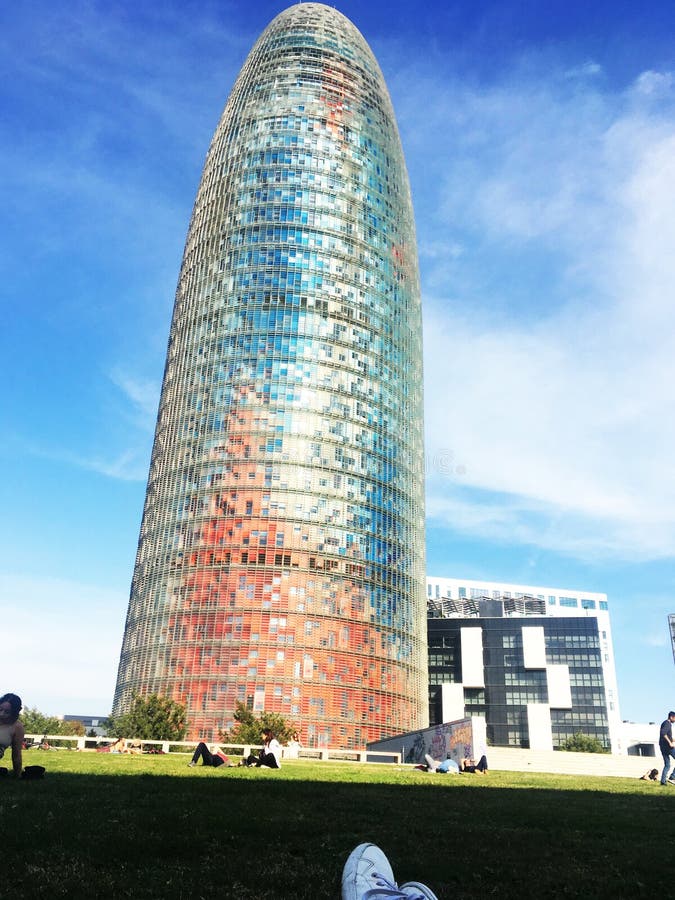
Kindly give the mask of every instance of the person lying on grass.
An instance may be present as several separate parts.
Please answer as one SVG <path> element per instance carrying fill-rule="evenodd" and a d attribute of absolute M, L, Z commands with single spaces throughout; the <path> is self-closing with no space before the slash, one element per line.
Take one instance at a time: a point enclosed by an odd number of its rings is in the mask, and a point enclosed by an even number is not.
<path fill-rule="evenodd" d="M 107 749 L 107 751 L 114 754 L 142 754 L 142 748 L 140 742 L 129 741 L 123 737 L 118 737 Z"/>
<path fill-rule="evenodd" d="M 201 758 L 203 766 L 207 766 L 218 767 L 222 765 L 231 766 L 230 758 L 226 755 L 218 745 L 213 744 L 209 750 L 205 742 L 199 742 L 195 750 L 191 761 L 188 767 L 194 767 Z"/>
<path fill-rule="evenodd" d="M 426 771 L 435 773 L 446 774 L 459 774 L 459 766 L 457 762 L 453 760 L 448 756 L 445 760 L 440 761 L 436 760 L 428 754 L 425 754 L 426 767 Z"/>
<path fill-rule="evenodd" d="M 22 706 L 21 698 L 12 693 L 7 693 L 0 698 L 0 759 L 4 754 L 5 750 L 11 747 L 12 757 L 12 773 L 15 778 L 21 777 L 22 771 L 22 751 L 24 739 L 24 728 L 23 723 L 19 721 L 19 716 Z"/>
<path fill-rule="evenodd" d="M 483 754 L 477 764 L 473 758 L 464 758 L 460 761 L 459 768 L 459 772 L 469 772 L 474 773 L 487 774 L 488 770 L 488 765 L 486 756 Z"/>

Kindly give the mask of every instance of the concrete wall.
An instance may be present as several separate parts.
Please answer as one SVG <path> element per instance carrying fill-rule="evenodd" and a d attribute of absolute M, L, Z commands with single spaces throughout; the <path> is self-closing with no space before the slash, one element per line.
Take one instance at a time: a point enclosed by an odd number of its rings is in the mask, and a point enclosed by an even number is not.
<path fill-rule="evenodd" d="M 367 747 L 368 752 L 372 751 L 400 753 L 404 763 L 424 763 L 426 754 L 439 761 L 449 756 L 457 761 L 465 757 L 479 758 L 486 748 L 485 721 L 482 717 L 471 717 L 434 726 L 369 743 Z"/>
<path fill-rule="evenodd" d="M 599 754 L 508 748 L 489 747 L 487 754 L 490 770 L 551 773 L 556 774 L 608 776 L 638 778 L 650 768 L 658 768 L 660 773 L 662 766 L 661 758 L 632 757 L 613 754 Z"/>

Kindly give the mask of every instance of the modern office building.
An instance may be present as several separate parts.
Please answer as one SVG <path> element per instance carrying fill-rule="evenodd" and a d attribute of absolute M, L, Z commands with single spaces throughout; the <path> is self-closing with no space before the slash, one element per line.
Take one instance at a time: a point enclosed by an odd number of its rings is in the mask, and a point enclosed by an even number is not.
<path fill-rule="evenodd" d="M 63 722 L 78 722 L 85 727 L 87 735 L 104 736 L 107 732 L 108 716 L 83 716 L 71 714 L 63 715 Z"/>
<path fill-rule="evenodd" d="M 242 67 L 210 146 L 190 223 L 177 290 L 142 523 L 118 674 L 114 712 L 125 710 L 133 693 L 157 693 L 187 703 L 191 736 L 213 737 L 230 724 L 237 700 L 296 721 L 306 745 L 361 746 L 376 737 L 426 725 L 428 712 L 424 537 L 421 309 L 414 223 L 408 179 L 393 109 L 379 66 L 357 28 L 333 7 L 304 2 L 281 13 L 264 31 Z"/>
<path fill-rule="evenodd" d="M 474 715 L 485 716 L 488 740 L 492 745 L 553 749 L 578 732 L 597 738 L 609 751 L 624 753 L 607 595 L 556 588 L 428 577 L 427 585 L 430 686 L 430 721 L 435 724 Z"/>

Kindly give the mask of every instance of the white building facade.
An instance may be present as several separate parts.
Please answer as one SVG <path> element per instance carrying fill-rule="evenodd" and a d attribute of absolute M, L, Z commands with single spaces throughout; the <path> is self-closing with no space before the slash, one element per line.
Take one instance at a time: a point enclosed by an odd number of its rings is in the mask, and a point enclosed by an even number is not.
<path fill-rule="evenodd" d="M 627 753 L 621 722 L 607 594 L 554 587 L 427 576 L 427 586 L 431 720 L 449 721 L 475 714 L 486 714 L 489 736 L 495 745 L 528 746 L 532 749 L 553 749 L 566 730 L 599 736 L 613 753 Z"/>

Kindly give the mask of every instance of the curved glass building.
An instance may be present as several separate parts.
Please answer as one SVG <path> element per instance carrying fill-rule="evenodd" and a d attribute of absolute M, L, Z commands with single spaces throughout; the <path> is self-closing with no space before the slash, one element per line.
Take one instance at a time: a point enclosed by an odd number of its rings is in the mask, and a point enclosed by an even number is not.
<path fill-rule="evenodd" d="M 305 2 L 283 11 L 262 34 L 241 70 L 209 148 L 189 228 L 178 284 L 138 549 L 118 675 L 114 713 L 126 710 L 133 692 L 167 695 L 188 704 L 191 737 L 214 738 L 231 723 L 236 700 L 295 721 L 304 744 L 350 747 L 426 724 L 428 719 L 424 539 L 421 310 L 414 222 L 407 174 L 391 102 L 378 64 L 358 30 L 334 8 Z"/>

